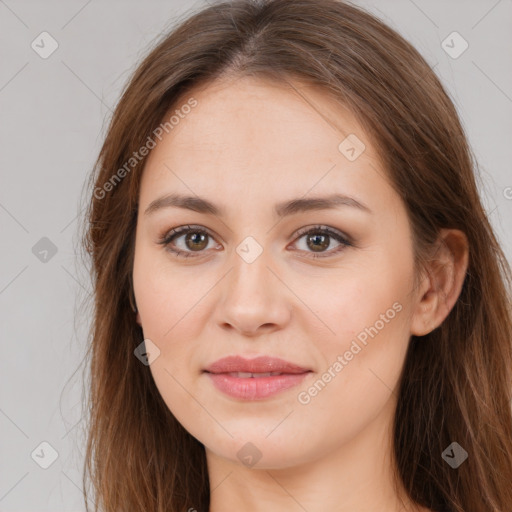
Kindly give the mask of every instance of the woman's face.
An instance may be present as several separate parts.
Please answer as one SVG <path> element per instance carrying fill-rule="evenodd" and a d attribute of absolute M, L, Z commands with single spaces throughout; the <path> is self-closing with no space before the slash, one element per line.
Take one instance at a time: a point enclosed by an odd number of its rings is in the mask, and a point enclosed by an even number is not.
<path fill-rule="evenodd" d="M 149 156 L 141 182 L 133 275 L 136 301 L 145 339 L 157 346 L 160 352 L 149 368 L 163 399 L 178 421 L 216 457 L 262 468 L 283 468 L 305 463 L 350 447 L 363 432 L 388 432 L 396 403 L 396 388 L 411 333 L 419 295 L 413 288 L 413 260 L 411 232 L 403 202 L 388 183 L 371 141 L 350 113 L 316 88 L 295 84 L 294 89 L 248 78 L 214 83 L 183 97 L 173 110 L 179 113 Z M 250 360 L 261 356 L 282 359 L 251 366 L 250 362 L 211 366 L 229 355 Z M 161 199 L 172 195 L 191 198 L 172 202 Z M 171 239 L 172 230 L 192 226 Z M 349 198 L 323 204 L 337 196 Z M 269 372 L 282 375 L 249 376 Z M 216 210 L 205 207 L 203 201 L 213 204 Z"/>

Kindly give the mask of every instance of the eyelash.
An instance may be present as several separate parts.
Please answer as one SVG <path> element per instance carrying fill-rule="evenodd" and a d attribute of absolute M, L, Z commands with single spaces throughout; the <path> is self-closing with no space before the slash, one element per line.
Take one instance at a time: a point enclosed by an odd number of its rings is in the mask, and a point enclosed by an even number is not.
<path fill-rule="evenodd" d="M 352 243 L 338 232 L 326 226 L 319 225 L 308 228 L 303 228 L 297 232 L 296 241 L 305 235 L 313 233 L 317 233 L 328 235 L 333 238 L 341 244 L 338 248 L 318 254 L 312 253 L 307 257 L 316 258 L 326 258 L 337 254 L 345 248 L 353 246 Z M 172 241 L 181 235 L 191 233 L 196 233 L 205 234 L 214 239 L 212 234 L 207 230 L 199 226 L 188 225 L 173 229 L 167 232 L 159 239 L 158 243 L 163 246 L 177 257 L 199 257 L 194 255 L 194 251 L 182 251 L 174 249 L 170 247 Z M 205 251 L 196 251 L 200 253 Z"/>

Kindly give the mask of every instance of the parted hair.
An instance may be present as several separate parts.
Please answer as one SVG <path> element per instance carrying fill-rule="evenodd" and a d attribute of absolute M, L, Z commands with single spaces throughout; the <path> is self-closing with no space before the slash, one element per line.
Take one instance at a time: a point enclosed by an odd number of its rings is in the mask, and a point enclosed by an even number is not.
<path fill-rule="evenodd" d="M 470 260 L 460 296 L 442 325 L 423 337 L 411 336 L 399 386 L 393 444 L 397 477 L 412 500 L 435 511 L 466 512 L 510 512 L 512 508 L 512 326 L 510 302 L 511 271 L 479 198 L 479 169 L 454 106 L 438 77 L 417 50 L 391 27 L 360 7 L 338 0 L 235 0 L 206 6 L 192 13 L 158 39 L 133 72 L 110 119 L 104 141 L 87 184 L 90 189 L 82 236 L 83 253 L 90 259 L 94 294 L 93 316 L 87 348 L 87 361 L 90 372 L 86 452 L 83 480 L 92 482 L 92 492 L 84 495 L 88 512 L 92 499 L 95 509 L 107 512 L 208 512 L 210 491 L 204 446 L 184 429 L 164 403 L 148 369 L 133 354 L 144 337 L 133 312 L 132 272 L 139 190 L 146 157 L 129 169 L 113 187 L 104 186 L 145 143 L 178 100 L 196 87 L 226 76 L 250 76 L 283 82 L 296 79 L 316 85 L 352 111 L 378 150 L 387 178 L 405 204 L 412 230 L 415 267 L 418 277 L 426 265 L 440 229 L 453 227 L 466 233 Z M 455 470 L 442 459 L 442 452 L 454 441 L 467 451 L 468 459 Z"/>

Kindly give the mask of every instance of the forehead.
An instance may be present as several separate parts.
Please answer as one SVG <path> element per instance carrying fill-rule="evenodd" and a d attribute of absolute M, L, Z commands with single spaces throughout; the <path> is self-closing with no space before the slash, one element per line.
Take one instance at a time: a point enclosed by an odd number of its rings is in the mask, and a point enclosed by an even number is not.
<path fill-rule="evenodd" d="M 256 142 L 264 143 L 268 150 L 277 150 L 273 156 L 283 155 L 291 150 L 311 150 L 338 153 L 338 144 L 351 133 L 357 134 L 360 139 L 367 139 L 366 135 L 351 111 L 328 92 L 318 86 L 295 80 L 278 81 L 253 77 L 229 77 L 197 87 L 178 98 L 172 108 L 170 113 L 180 109 L 192 96 L 199 104 L 177 124 L 167 138 L 185 148 L 206 146 L 206 144 L 232 148 L 243 143 L 254 141 L 251 148 L 245 147 L 245 152 L 258 153 Z M 372 149 L 367 143 L 367 157 Z M 286 141 L 290 144 L 283 148 L 281 143 Z M 289 148 L 294 142 L 302 145 Z"/>
<path fill-rule="evenodd" d="M 296 81 L 277 82 L 249 77 L 222 79 L 193 89 L 181 95 L 167 115 L 166 120 L 175 113 L 181 114 L 170 130 L 164 133 L 162 139 L 151 152 L 144 168 L 140 202 L 147 203 L 166 187 L 204 196 L 208 189 L 217 195 L 243 193 L 247 200 L 262 201 L 261 191 L 265 190 L 266 197 L 275 197 L 277 203 L 284 195 L 298 197 L 311 191 L 320 194 L 336 192 L 348 194 L 361 187 L 361 180 L 366 181 L 366 186 L 382 189 L 384 176 L 379 160 L 371 142 L 351 111 L 318 86 Z M 355 141 L 360 156 L 351 161 L 344 152 Z M 192 98 L 196 103 L 193 108 L 182 109 Z"/>

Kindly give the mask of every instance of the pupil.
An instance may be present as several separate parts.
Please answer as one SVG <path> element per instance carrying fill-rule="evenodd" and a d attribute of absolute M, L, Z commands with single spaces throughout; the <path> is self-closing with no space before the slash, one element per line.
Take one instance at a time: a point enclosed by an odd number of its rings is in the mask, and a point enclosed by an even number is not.
<path fill-rule="evenodd" d="M 204 243 L 206 239 L 206 234 L 202 233 L 201 234 L 197 233 L 193 233 L 188 235 L 187 234 L 186 240 L 187 242 L 192 241 L 194 245 L 195 244 L 201 244 L 199 246 L 199 247 L 196 245 L 195 248 L 196 249 L 200 249 L 204 248 Z M 191 249 L 194 249 L 192 245 Z M 201 245 L 202 242 L 203 245 Z"/>
<path fill-rule="evenodd" d="M 320 240 L 323 241 L 323 245 L 317 245 L 315 244 L 311 247 L 316 251 L 318 248 L 323 249 L 327 248 L 329 244 L 328 241 L 326 244 L 327 236 L 325 235 L 312 235 L 309 237 L 309 241 L 314 240 L 318 241 L 318 239 L 322 239 Z"/>

